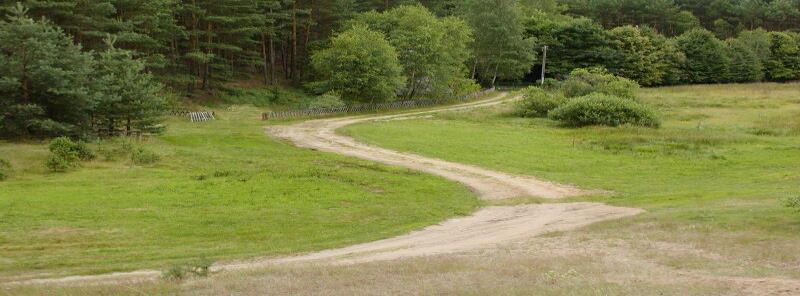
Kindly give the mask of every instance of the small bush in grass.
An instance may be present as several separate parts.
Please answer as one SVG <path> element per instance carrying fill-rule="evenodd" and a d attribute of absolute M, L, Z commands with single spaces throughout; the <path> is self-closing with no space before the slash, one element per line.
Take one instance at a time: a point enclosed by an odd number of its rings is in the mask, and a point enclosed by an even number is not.
<path fill-rule="evenodd" d="M 517 114 L 523 117 L 547 117 L 548 112 L 563 104 L 565 100 L 562 95 L 551 93 L 537 87 L 528 87 L 522 91 L 523 99 L 519 104 Z"/>
<path fill-rule="evenodd" d="M 660 126 L 660 122 L 655 113 L 648 107 L 634 101 L 603 94 L 593 94 L 573 99 L 561 106 L 553 110 L 549 114 L 549 118 L 560 121 L 565 125 L 578 127 L 592 125 L 599 125 L 616 126 L 627 124 L 650 127 L 656 127 Z"/>
<path fill-rule="evenodd" d="M 52 172 L 64 172 L 71 168 L 78 166 L 78 163 L 73 159 L 69 159 L 62 156 L 53 154 L 48 157 L 45 162 L 45 166 Z"/>
<path fill-rule="evenodd" d="M 52 140 L 51 141 L 48 147 L 50 152 L 55 155 L 60 156 L 68 160 L 76 160 L 80 159 L 78 155 L 78 149 L 75 143 L 70 139 L 66 137 L 59 137 Z"/>
<path fill-rule="evenodd" d="M 639 86 L 635 81 L 608 73 L 605 69 L 599 68 L 592 68 L 586 69 L 582 68 L 573 70 L 561 86 L 561 90 L 565 97 L 571 98 L 585 96 L 594 93 L 601 93 L 628 99 L 634 99 Z"/>
<path fill-rule="evenodd" d="M 92 160 L 96 158 L 96 154 L 88 147 L 86 143 L 82 141 L 77 141 L 79 142 L 75 142 L 75 144 L 74 149 L 77 154 L 79 159 L 86 161 Z"/>
<path fill-rule="evenodd" d="M 311 109 L 329 109 L 342 107 L 346 106 L 337 93 L 333 92 L 329 92 L 324 94 L 317 97 L 309 103 L 308 108 Z"/>
<path fill-rule="evenodd" d="M 45 162 L 45 166 L 50 170 L 54 172 L 64 172 L 70 168 L 78 166 L 78 162 L 81 160 L 88 160 L 95 157 L 93 152 L 83 143 L 77 143 L 66 137 L 60 137 L 52 140 L 49 145 L 50 155 Z"/>
<path fill-rule="evenodd" d="M 76 159 L 88 161 L 93 159 L 96 157 L 95 153 L 91 150 L 85 142 L 79 141 L 74 141 L 66 137 L 59 137 L 54 139 L 53 139 L 49 145 L 49 149 L 53 154 L 61 156 L 67 160 Z"/>
<path fill-rule="evenodd" d="M 181 264 L 175 265 L 162 273 L 162 278 L 169 280 L 182 280 L 186 278 L 190 275 L 193 275 L 199 277 L 207 277 L 210 273 L 210 268 L 214 262 L 206 259 L 202 259 L 186 264 Z"/>
<path fill-rule="evenodd" d="M 131 154 L 131 159 L 135 165 L 147 165 L 155 163 L 160 160 L 160 156 L 153 152 L 149 150 L 142 148 L 135 148 Z"/>
<path fill-rule="evenodd" d="M 794 196 L 786 198 L 783 201 L 784 206 L 791 208 L 797 211 L 800 211 L 800 196 Z"/>
<path fill-rule="evenodd" d="M 0 159 L 0 181 L 2 181 L 8 178 L 9 172 L 11 168 L 11 167 L 10 163 L 6 160 L 4 159 Z"/>

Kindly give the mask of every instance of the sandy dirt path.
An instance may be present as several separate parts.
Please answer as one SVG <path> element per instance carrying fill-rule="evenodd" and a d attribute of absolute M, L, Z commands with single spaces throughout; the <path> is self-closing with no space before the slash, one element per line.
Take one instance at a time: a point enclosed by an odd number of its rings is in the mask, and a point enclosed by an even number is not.
<path fill-rule="evenodd" d="M 253 269 L 281 264 L 313 263 L 347 264 L 444 254 L 491 248 L 515 241 L 525 240 L 547 232 L 570 230 L 601 221 L 635 215 L 641 213 L 640 209 L 617 207 L 596 203 L 582 202 L 511 206 L 496 206 L 484 208 L 469 216 L 451 219 L 438 225 L 432 226 L 397 237 L 336 249 L 289 257 L 261 259 L 214 264 L 212 271 Z M 369 121 L 407 119 L 445 111 L 454 111 L 491 106 L 515 100 L 504 92 L 489 99 L 423 111 L 415 111 L 393 115 L 372 115 L 313 120 L 290 125 L 275 125 L 266 127 L 266 132 L 272 137 L 290 142 L 296 146 L 346 155 L 435 174 L 461 183 L 469 187 L 483 199 L 490 200 L 519 197 L 560 198 L 587 194 L 592 192 L 575 187 L 548 182 L 529 176 L 514 175 L 457 163 L 389 150 L 360 143 L 349 137 L 337 134 L 336 129 L 351 124 Z M 117 282 L 133 282 L 157 280 L 162 272 L 155 270 L 141 270 L 132 272 L 48 279 L 34 279 L 16 282 L 18 284 L 102 283 Z"/>

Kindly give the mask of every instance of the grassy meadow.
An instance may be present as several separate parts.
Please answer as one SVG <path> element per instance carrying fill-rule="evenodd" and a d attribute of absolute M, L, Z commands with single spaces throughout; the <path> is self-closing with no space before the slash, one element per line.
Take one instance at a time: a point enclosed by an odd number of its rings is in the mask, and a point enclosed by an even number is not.
<path fill-rule="evenodd" d="M 271 139 L 264 134 L 257 107 L 232 107 L 217 111 L 217 121 L 191 124 L 182 118 L 172 118 L 164 135 L 132 143 L 158 153 L 162 160 L 152 165 L 135 165 L 127 158 L 109 153 L 66 173 L 49 173 L 43 165 L 48 154 L 46 142 L 0 143 L 0 155 L 11 162 L 13 169 L 8 180 L 0 182 L 0 282 L 13 279 L 96 273 L 144 268 L 167 269 L 173 265 L 201 259 L 216 260 L 286 254 L 331 248 L 394 236 L 459 215 L 471 213 L 480 203 L 466 188 L 440 178 L 416 172 L 294 147 Z M 90 144 L 94 149 L 112 151 L 122 146 L 118 140 Z"/>
<path fill-rule="evenodd" d="M 715 260 L 685 254 L 677 257 L 651 252 L 654 260 L 679 269 L 704 268 L 721 274 L 756 275 L 800 276 L 800 211 L 784 206 L 784 199 L 800 196 L 800 83 L 664 87 L 640 90 L 640 100 L 656 107 L 662 116 L 663 126 L 659 129 L 631 127 L 592 127 L 576 129 L 564 128 L 547 119 L 524 119 L 511 116 L 514 106 L 510 104 L 492 109 L 440 114 L 434 118 L 368 123 L 345 127 L 342 132 L 368 143 L 388 148 L 520 174 L 526 174 L 587 188 L 609 190 L 614 194 L 573 199 L 597 201 L 615 205 L 645 208 L 648 212 L 635 218 L 603 223 L 589 228 L 604 237 L 629 241 L 678 243 L 716 254 L 730 260 Z M 508 203 L 544 202 L 534 198 L 501 202 Z"/>

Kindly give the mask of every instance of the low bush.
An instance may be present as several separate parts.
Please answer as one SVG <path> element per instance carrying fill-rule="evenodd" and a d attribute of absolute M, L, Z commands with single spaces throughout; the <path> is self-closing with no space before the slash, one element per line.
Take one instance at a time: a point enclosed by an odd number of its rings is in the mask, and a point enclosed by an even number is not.
<path fill-rule="evenodd" d="M 587 96 L 573 99 L 561 106 L 549 112 L 549 118 L 560 121 L 567 126 L 581 127 L 580 126 L 598 125 L 617 126 L 626 124 L 649 127 L 656 127 L 660 126 L 660 122 L 655 113 L 648 107 L 631 100 L 608 95 L 595 93 Z"/>
<path fill-rule="evenodd" d="M 10 172 L 11 167 L 10 163 L 6 160 L 4 159 L 0 159 L 0 181 L 7 179 Z"/>
<path fill-rule="evenodd" d="M 210 268 L 214 262 L 206 259 L 201 259 L 194 262 L 189 263 L 185 264 L 181 264 L 175 265 L 162 273 L 162 278 L 168 280 L 178 281 L 187 278 L 190 274 L 198 277 L 207 277 L 210 273 Z"/>
<path fill-rule="evenodd" d="M 76 161 L 80 159 L 78 153 L 78 149 L 75 143 L 70 139 L 66 137 L 59 137 L 52 140 L 51 141 L 48 147 L 50 152 L 54 155 L 65 159 L 69 161 Z"/>
<path fill-rule="evenodd" d="M 160 160 L 160 156 L 152 151 L 142 148 L 137 148 L 132 151 L 131 156 L 131 160 L 134 164 L 139 165 L 147 165 L 155 163 Z"/>
<path fill-rule="evenodd" d="M 517 115 L 524 117 L 532 117 L 536 118 L 543 117 L 547 117 L 548 112 L 563 104 L 565 100 L 561 94 L 548 92 L 538 87 L 528 87 L 522 91 L 523 100 L 518 104 Z"/>
<path fill-rule="evenodd" d="M 96 156 L 94 152 L 83 142 L 76 142 L 66 137 L 59 137 L 52 140 L 49 145 L 50 155 L 45 162 L 45 166 L 50 170 L 54 172 L 64 172 L 70 168 L 78 166 L 80 160 L 86 161 L 94 159 Z"/>
<path fill-rule="evenodd" d="M 52 154 L 46 159 L 45 164 L 46 168 L 53 172 L 64 172 L 71 168 L 78 166 L 78 162 L 74 159 L 66 158 L 60 155 Z"/>
<path fill-rule="evenodd" d="M 791 197 L 785 198 L 783 201 L 784 206 L 790 208 L 800 211 L 800 196 L 793 196 Z"/>
<path fill-rule="evenodd" d="M 88 146 L 85 142 L 79 141 L 74 141 L 66 137 L 59 137 L 52 140 L 49 146 L 49 150 L 54 154 L 61 156 L 68 160 L 77 159 L 86 161 L 94 159 L 96 155 Z"/>
<path fill-rule="evenodd" d="M 337 94 L 333 92 L 329 92 L 324 94 L 317 97 L 308 104 L 307 108 L 312 109 L 329 109 L 343 107 L 346 105 Z"/>
<path fill-rule="evenodd" d="M 585 96 L 594 93 L 601 93 L 627 99 L 634 99 L 639 86 L 635 81 L 608 73 L 605 69 L 599 68 L 580 68 L 572 71 L 568 77 L 562 84 L 560 89 L 564 96 L 568 98 Z"/>

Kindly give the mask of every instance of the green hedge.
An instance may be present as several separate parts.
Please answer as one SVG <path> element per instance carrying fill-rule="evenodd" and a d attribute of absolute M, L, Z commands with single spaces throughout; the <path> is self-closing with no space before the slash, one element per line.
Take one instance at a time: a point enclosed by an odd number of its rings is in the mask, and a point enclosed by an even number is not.
<path fill-rule="evenodd" d="M 653 110 L 646 106 L 629 99 L 625 99 L 608 95 L 595 93 L 587 96 L 573 99 L 561 106 L 549 112 L 549 118 L 560 121 L 565 125 L 577 127 L 593 125 L 598 125 L 617 126 L 626 124 L 649 127 L 660 127 L 660 121 Z"/>
<path fill-rule="evenodd" d="M 554 109 L 564 103 L 565 99 L 561 94 L 548 92 L 538 87 L 528 87 L 522 91 L 523 99 L 518 106 L 517 111 L 517 115 L 524 117 L 532 117 L 536 118 L 543 117 L 547 117 L 549 111 Z"/>

